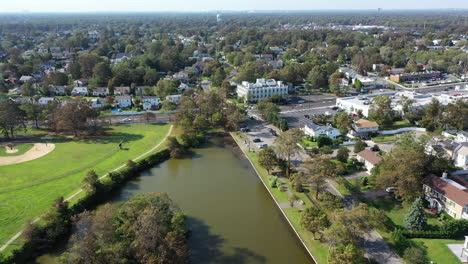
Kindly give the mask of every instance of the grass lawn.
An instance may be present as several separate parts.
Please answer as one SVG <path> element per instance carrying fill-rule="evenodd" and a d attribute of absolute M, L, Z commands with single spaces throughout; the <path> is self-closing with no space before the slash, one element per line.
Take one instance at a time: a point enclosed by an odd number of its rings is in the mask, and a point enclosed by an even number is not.
<path fill-rule="evenodd" d="M 304 229 L 300 226 L 300 216 L 301 214 L 297 208 L 287 208 L 283 210 L 294 227 L 294 229 L 298 232 L 300 236 L 319 264 L 328 263 L 328 245 L 317 240 L 313 240 L 312 234 Z M 267 171 L 258 164 L 258 157 L 256 152 L 248 152 L 247 155 L 254 165 L 254 166 L 259 173 L 260 178 L 267 184 L 268 188 L 271 192 L 278 203 L 288 201 L 289 197 L 286 192 L 282 192 L 277 188 L 273 188 L 269 187 L 268 182 L 268 175 Z M 298 196 L 298 199 L 304 201 L 304 207 L 310 206 L 311 202 L 307 196 L 303 193 L 297 193 L 292 190 L 294 194 Z M 241 137 L 235 133 L 231 133 L 237 142 L 242 142 Z M 289 187 L 290 180 L 282 178 Z"/>
<path fill-rule="evenodd" d="M 307 148 L 314 147 L 318 147 L 318 146 L 317 142 L 312 141 L 306 138 L 303 138 L 301 144 L 303 147 Z"/>
<path fill-rule="evenodd" d="M 0 147 L 0 156 L 17 156 L 21 155 L 30 150 L 33 146 L 33 144 L 22 144 L 20 145 L 13 145 L 14 150 L 15 149 L 18 149 L 18 152 L 14 153 L 6 153 L 6 148 L 4 147 Z"/>
<path fill-rule="evenodd" d="M 450 250 L 445 244 L 461 244 L 465 241 L 463 240 L 437 239 L 412 239 L 412 241 L 418 244 L 422 248 L 426 251 L 426 255 L 429 261 L 433 261 L 433 264 L 453 264 L 462 263 L 458 259 Z"/>
<path fill-rule="evenodd" d="M 406 127 L 415 127 L 415 125 L 411 124 L 409 121 L 405 120 L 400 120 L 402 121 L 395 121 L 392 125 L 391 127 L 384 129 L 387 130 L 394 130 Z"/>
<path fill-rule="evenodd" d="M 379 134 L 379 135 L 373 138 L 372 137 L 372 142 L 373 141 L 377 143 L 387 142 L 391 142 L 395 141 L 396 137 L 396 135 L 383 135 Z"/>
<path fill-rule="evenodd" d="M 160 142 L 168 132 L 170 125 L 166 124 L 144 125 L 128 125 L 111 127 L 108 131 L 108 136 L 98 137 L 72 141 L 62 137 L 56 136 L 56 147 L 54 151 L 45 156 L 33 161 L 0 167 L 0 244 L 4 244 L 9 238 L 19 231 L 24 224 L 38 216 L 47 209 L 57 197 L 62 196 L 66 197 L 72 194 L 80 188 L 80 181 L 91 168 L 100 176 L 149 150 Z M 123 149 L 119 150 L 118 143 L 124 139 Z"/>

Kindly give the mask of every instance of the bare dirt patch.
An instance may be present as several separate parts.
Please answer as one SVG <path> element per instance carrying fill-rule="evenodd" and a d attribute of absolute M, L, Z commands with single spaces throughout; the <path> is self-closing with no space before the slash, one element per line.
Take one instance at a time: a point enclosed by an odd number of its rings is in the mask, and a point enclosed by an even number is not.
<path fill-rule="evenodd" d="M 51 152 L 55 149 L 55 144 L 47 143 L 35 143 L 33 147 L 30 150 L 23 154 L 18 156 L 4 157 L 0 157 L 0 166 L 9 165 L 26 162 L 29 161 L 34 160 L 46 155 Z M 7 149 L 7 153 L 15 153 L 13 152 L 8 152 L 10 149 L 7 145 L 6 147 Z M 16 148 L 16 152 L 18 151 Z"/>
<path fill-rule="evenodd" d="M 15 148 L 9 146 L 5 146 L 6 151 L 4 151 L 8 154 L 10 154 L 17 153 L 19 150 Z"/>

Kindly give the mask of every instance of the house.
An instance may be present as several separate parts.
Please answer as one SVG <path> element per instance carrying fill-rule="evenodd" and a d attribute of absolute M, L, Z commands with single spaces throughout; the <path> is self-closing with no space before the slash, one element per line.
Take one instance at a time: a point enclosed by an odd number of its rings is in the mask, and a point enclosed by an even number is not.
<path fill-rule="evenodd" d="M 203 91 L 207 92 L 211 90 L 211 81 L 207 80 L 203 80 L 202 82 L 201 80 L 200 86 L 202 87 Z"/>
<path fill-rule="evenodd" d="M 177 104 L 180 101 L 181 95 L 167 95 L 165 99 Z"/>
<path fill-rule="evenodd" d="M 130 95 L 130 87 L 126 86 L 125 87 L 121 86 L 119 87 L 114 87 L 114 95 Z"/>
<path fill-rule="evenodd" d="M 340 134 L 339 130 L 329 125 L 324 126 L 318 125 L 314 123 L 310 123 L 306 124 L 302 130 L 303 130 L 306 135 L 314 137 L 323 136 L 327 136 L 332 139 L 336 139 Z"/>
<path fill-rule="evenodd" d="M 186 90 L 190 88 L 187 84 L 183 83 L 181 83 L 178 88 L 178 92 L 181 93 L 182 93 Z"/>
<path fill-rule="evenodd" d="M 71 95 L 74 96 L 86 96 L 88 93 L 88 88 L 86 87 L 74 87 L 72 90 Z"/>
<path fill-rule="evenodd" d="M 53 97 L 43 97 L 39 98 L 37 102 L 41 105 L 46 105 L 50 102 L 56 101 L 55 100 L 55 98 Z"/>
<path fill-rule="evenodd" d="M 353 122 L 352 128 L 350 132 L 352 136 L 356 137 L 367 136 L 371 133 L 377 133 L 379 130 L 379 125 L 375 122 L 364 119 L 359 119 L 359 120 Z"/>
<path fill-rule="evenodd" d="M 76 80 L 73 82 L 75 86 L 82 87 L 87 85 L 89 80 L 86 78 L 82 78 L 78 80 Z"/>
<path fill-rule="evenodd" d="M 357 152 L 357 157 L 358 161 L 363 162 L 365 166 L 366 167 L 368 172 L 370 172 L 374 166 L 380 162 L 382 158 L 379 156 L 378 156 L 377 152 L 374 152 L 369 149 L 366 149 L 362 151 L 358 153 Z"/>
<path fill-rule="evenodd" d="M 144 110 L 149 110 L 158 109 L 160 104 L 159 98 L 155 96 L 143 96 L 141 101 Z"/>
<path fill-rule="evenodd" d="M 132 58 L 132 55 L 127 53 L 118 53 L 115 58 L 114 63 L 119 63 L 123 61 L 124 60 L 128 60 Z"/>
<path fill-rule="evenodd" d="M 25 83 L 31 81 L 32 81 L 35 79 L 31 76 L 23 76 L 25 75 L 21 76 L 19 80 L 21 83 Z"/>
<path fill-rule="evenodd" d="M 94 98 L 90 100 L 91 104 L 91 107 L 94 108 L 99 108 L 103 107 L 106 103 L 107 102 L 103 99 L 98 98 Z"/>
<path fill-rule="evenodd" d="M 464 167 L 462 168 L 467 169 L 468 167 L 468 142 L 463 142 L 465 143 L 460 143 L 460 146 L 455 150 L 454 157 L 454 165 L 460 167 Z"/>
<path fill-rule="evenodd" d="M 94 96 L 105 96 L 109 95 L 109 88 L 105 87 L 96 87 L 91 90 L 93 91 L 92 94 Z"/>
<path fill-rule="evenodd" d="M 459 131 L 456 135 L 455 141 L 460 143 L 464 142 L 468 142 L 468 132 L 464 131 Z"/>
<path fill-rule="evenodd" d="M 114 99 L 115 104 L 119 106 L 118 107 L 122 109 L 131 108 L 132 104 L 132 97 L 128 95 L 124 95 L 122 96 L 116 96 Z"/>
<path fill-rule="evenodd" d="M 468 195 L 467 182 L 461 177 L 457 176 L 449 178 L 445 172 L 441 177 L 432 174 L 427 176 L 423 179 L 423 190 L 426 198 L 429 202 L 429 208 L 438 210 L 436 212 L 445 211 L 451 216 L 456 219 L 468 219 Z"/>
<path fill-rule="evenodd" d="M 441 139 L 443 140 L 438 140 L 428 147 L 430 152 L 432 150 L 438 152 L 442 151 L 447 157 L 453 160 L 454 165 L 459 167 L 468 168 L 468 142 L 459 142 L 449 139 Z"/>
<path fill-rule="evenodd" d="M 64 86 L 50 86 L 49 89 L 50 94 L 55 95 L 66 95 L 66 87 Z"/>
<path fill-rule="evenodd" d="M 180 71 L 176 73 L 172 76 L 175 79 L 185 82 L 188 81 L 189 77 L 189 76 L 188 72 L 184 71 Z"/>

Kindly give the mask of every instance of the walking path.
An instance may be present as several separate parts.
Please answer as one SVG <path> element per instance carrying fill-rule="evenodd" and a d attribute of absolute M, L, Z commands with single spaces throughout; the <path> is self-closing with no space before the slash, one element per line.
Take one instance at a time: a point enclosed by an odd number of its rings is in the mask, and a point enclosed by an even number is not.
<path fill-rule="evenodd" d="M 171 135 L 173 129 L 173 125 L 171 125 L 169 130 L 165 137 L 155 146 L 148 151 L 133 159 L 135 162 L 139 160 L 152 152 L 158 148 L 161 144 L 165 142 L 167 138 Z M 0 248 L 0 252 L 4 250 L 12 243 L 21 236 L 24 230 L 23 228 L 21 231 L 20 231 L 16 234 L 2 246 Z M 65 199 L 65 201 L 68 201 L 75 197 L 84 191 L 83 187 L 81 189 Z M 110 172 L 114 172 L 121 169 L 126 166 L 126 164 L 122 164 L 122 165 L 118 167 Z M 36 217 L 32 222 L 33 223 L 37 223 L 35 222 L 39 221 L 40 217 Z M 108 174 L 106 174 L 102 176 L 98 179 L 100 180 L 108 176 Z"/>

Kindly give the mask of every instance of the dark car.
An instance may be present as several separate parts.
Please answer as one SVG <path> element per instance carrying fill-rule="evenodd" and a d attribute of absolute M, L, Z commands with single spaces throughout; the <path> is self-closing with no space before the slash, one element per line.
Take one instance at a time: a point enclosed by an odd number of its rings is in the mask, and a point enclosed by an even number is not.
<path fill-rule="evenodd" d="M 250 132 L 250 129 L 247 127 L 243 127 L 245 128 L 241 128 L 240 131 L 243 132 Z"/>
<path fill-rule="evenodd" d="M 271 134 L 276 137 L 279 135 L 275 132 L 277 131 L 272 130 L 271 133 Z"/>
<path fill-rule="evenodd" d="M 263 141 L 259 138 L 254 138 L 256 139 L 252 139 L 254 140 L 252 141 L 258 143 L 256 142 L 261 142 Z"/>
<path fill-rule="evenodd" d="M 305 118 L 310 119 L 310 116 L 306 114 L 307 115 L 304 115 Z"/>

